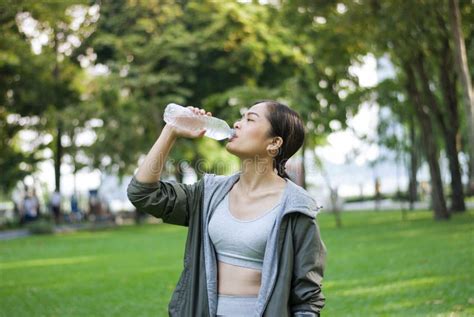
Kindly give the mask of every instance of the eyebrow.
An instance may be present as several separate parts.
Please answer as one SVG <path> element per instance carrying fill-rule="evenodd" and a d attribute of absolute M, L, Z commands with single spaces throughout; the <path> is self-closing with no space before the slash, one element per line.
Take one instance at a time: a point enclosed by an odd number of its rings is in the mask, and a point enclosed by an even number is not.
<path fill-rule="evenodd" d="M 257 116 L 258 118 L 259 116 L 257 113 L 253 112 L 247 112 L 247 115 L 253 114 Z"/>

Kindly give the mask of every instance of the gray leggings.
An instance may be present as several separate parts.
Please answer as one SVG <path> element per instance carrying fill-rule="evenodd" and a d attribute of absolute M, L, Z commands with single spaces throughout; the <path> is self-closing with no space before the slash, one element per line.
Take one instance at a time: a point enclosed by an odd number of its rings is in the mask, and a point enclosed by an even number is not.
<path fill-rule="evenodd" d="M 255 308 L 257 300 L 257 296 L 246 296 L 226 295 L 218 294 L 217 312 L 217 316 L 241 317 L 242 316 L 253 316 L 255 313 Z"/>

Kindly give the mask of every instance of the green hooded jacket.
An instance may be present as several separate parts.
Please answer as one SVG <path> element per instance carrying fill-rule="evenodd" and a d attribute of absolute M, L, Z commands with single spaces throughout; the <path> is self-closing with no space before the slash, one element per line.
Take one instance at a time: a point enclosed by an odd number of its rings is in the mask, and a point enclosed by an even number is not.
<path fill-rule="evenodd" d="M 217 308 L 217 267 L 216 254 L 208 233 L 208 223 L 216 206 L 230 190 L 240 177 L 240 171 L 230 176 L 206 174 L 194 184 L 184 184 L 171 181 L 159 181 L 155 183 L 141 183 L 133 177 L 127 189 L 128 198 L 138 210 L 162 219 L 166 223 L 189 227 L 185 246 L 184 267 L 168 307 L 170 316 L 215 316 Z M 325 303 L 325 297 L 322 292 L 322 282 L 326 253 L 326 248 L 320 236 L 319 228 L 315 220 L 319 208 L 315 201 L 305 190 L 286 178 L 287 183 L 275 222 L 267 241 L 262 270 L 262 281 L 257 300 L 255 316 L 282 317 L 288 316 L 309 317 L 320 316 L 320 312 Z"/>

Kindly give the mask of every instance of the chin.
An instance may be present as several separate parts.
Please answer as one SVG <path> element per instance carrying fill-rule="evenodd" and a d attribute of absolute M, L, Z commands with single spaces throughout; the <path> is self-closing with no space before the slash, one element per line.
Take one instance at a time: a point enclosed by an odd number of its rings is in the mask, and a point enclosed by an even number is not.
<path fill-rule="evenodd" d="M 237 155 L 237 150 L 236 152 L 234 148 L 233 150 L 232 144 L 228 143 L 225 146 L 226 150 L 230 153 L 236 155 Z"/>
<path fill-rule="evenodd" d="M 243 153 L 234 147 L 233 144 L 229 143 L 227 143 L 225 147 L 228 152 L 240 158 L 244 156 L 244 153 Z"/>

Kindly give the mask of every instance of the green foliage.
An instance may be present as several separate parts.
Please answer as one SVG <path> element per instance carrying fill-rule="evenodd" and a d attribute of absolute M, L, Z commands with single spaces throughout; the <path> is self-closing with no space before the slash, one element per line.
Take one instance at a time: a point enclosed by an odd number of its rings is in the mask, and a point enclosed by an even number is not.
<path fill-rule="evenodd" d="M 31 116 L 41 114 L 42 107 L 46 107 L 45 101 L 48 100 L 52 88 L 46 74 L 48 68 L 43 59 L 36 59 L 29 47 L 28 43 L 24 41 L 15 24 L 16 5 L 13 5 L 6 10 L 2 10 L 0 29 L 0 145 L 1 152 L 0 161 L 0 190 L 7 194 L 22 178 L 36 170 L 36 164 L 41 160 L 36 153 L 26 152 L 20 148 L 17 141 L 19 132 L 34 125 L 30 120 L 20 121 L 21 116 Z"/>
<path fill-rule="evenodd" d="M 62 123 L 65 135 L 73 142 L 65 142 L 65 161 L 77 171 L 83 168 L 97 168 L 102 171 L 121 175 L 130 174 L 161 132 L 164 107 L 170 102 L 201 107 L 232 124 L 240 117 L 240 110 L 261 99 L 277 99 L 289 105 L 301 114 L 306 123 L 308 135 L 306 146 L 310 149 L 325 142 L 325 137 L 334 130 L 332 123 L 338 122 L 342 130 L 347 127 L 347 119 L 356 114 L 362 102 L 375 100 L 390 110 L 390 116 L 379 127 L 382 144 L 400 151 L 408 147 L 406 140 L 390 134 L 389 128 L 414 116 L 405 94 L 405 76 L 398 68 L 403 61 L 412 61 L 418 53 L 426 56 L 428 72 L 438 100 L 442 102 L 443 96 L 440 92 L 439 55 L 446 32 L 446 5 L 438 5 L 432 0 L 423 2 L 295 0 L 281 1 L 281 6 L 222 1 L 133 1 L 129 0 L 92 2 L 70 0 L 57 2 L 17 1 L 1 12 L 0 57 L 0 94 L 1 133 L 8 138 L 2 145 L 8 149 L 0 164 L 10 171 L 4 188 L 10 188 L 28 172 L 34 171 L 34 166 L 42 157 L 39 148 L 34 160 L 26 161 L 30 153 L 22 153 L 16 145 L 15 136 L 20 129 L 33 129 L 41 136 L 56 137 L 57 126 Z M 361 87 L 350 66 L 360 62 L 367 53 L 388 56 L 397 68 L 396 77 L 371 88 Z M 203 140 L 179 140 L 169 158 L 175 162 L 185 159 L 193 166 L 204 159 L 206 170 L 212 171 L 218 159 L 227 159 L 222 146 Z M 30 48 L 31 35 L 20 32 L 18 20 L 27 16 L 35 19 L 39 31 L 47 31 L 49 38 L 40 55 L 33 54 Z M 92 65 L 106 65 L 107 73 L 94 76 L 78 66 L 85 60 Z M 28 126 L 19 124 L 19 120 L 5 120 L 11 113 L 30 118 L 36 116 L 42 119 Z M 464 29 L 469 57 L 472 61 L 472 26 L 464 20 Z M 94 144 L 76 144 L 78 135 L 91 130 L 95 136 Z M 84 22 L 79 26 L 71 27 L 73 8 L 84 10 Z M 58 51 L 58 46 L 65 45 L 69 36 L 77 37 L 81 45 Z M 461 10 L 467 21 L 473 15 L 468 0 L 461 2 Z M 19 169 L 21 160 L 32 167 Z M 40 146 L 53 147 L 54 140 Z M 211 146 L 216 151 L 204 151 L 205 146 Z M 93 7 L 98 8 L 100 15 L 94 15 Z"/>
<path fill-rule="evenodd" d="M 232 122 L 241 116 L 236 106 L 231 112 L 228 105 L 248 106 L 257 99 L 268 98 L 267 92 L 274 95 L 277 88 L 290 74 L 296 58 L 291 47 L 285 41 L 291 35 L 271 18 L 271 7 L 209 1 L 205 2 L 189 2 L 184 8 L 178 4 L 162 3 L 159 7 L 152 4 L 124 3 L 118 8 L 116 3 L 105 3 L 101 6 L 103 19 L 99 20 L 96 31 L 84 44 L 84 49 L 91 46 L 98 56 L 96 60 L 107 64 L 111 72 L 100 81 L 96 94 L 99 105 L 98 117 L 104 121 L 104 125 L 96 129 L 98 140 L 89 150 L 95 166 L 110 169 L 121 174 L 128 173 L 135 167 L 139 156 L 146 152 L 157 137 L 163 125 L 162 116 L 166 103 L 173 102 L 205 108 L 216 116 Z M 183 159 L 196 163 L 202 159 L 208 160 L 210 170 L 214 162 L 213 151 L 198 150 L 206 141 L 180 140 L 169 158 L 175 161 Z M 126 29 L 118 21 L 126 20 L 128 25 Z M 100 163 L 107 157 L 112 157 L 105 160 L 107 167 Z"/>
<path fill-rule="evenodd" d="M 54 143 L 42 138 L 53 136 L 64 112 L 76 107 L 77 114 L 82 112 L 77 107 L 79 103 L 79 94 L 75 81 L 79 69 L 77 63 L 69 58 L 71 47 L 59 50 L 60 45 L 67 44 L 69 36 L 81 37 L 86 28 L 77 30 L 69 25 L 72 20 L 70 9 L 80 5 L 81 1 L 40 2 L 30 1 L 20 1 L 10 5 L 2 12 L 0 30 L 0 81 L 0 134 L 2 138 L 2 156 L 0 160 L 1 178 L 1 190 L 8 193 L 21 179 L 35 171 L 38 163 L 47 158 L 43 154 L 43 150 L 48 147 L 55 151 Z M 23 28 L 25 21 L 30 25 L 35 25 L 35 32 L 41 32 L 50 39 L 42 48 L 41 54 L 34 54 L 30 48 L 34 33 Z M 37 135 L 37 141 L 28 145 L 29 150 L 22 150 L 18 145 L 18 133 L 22 130 L 28 130 Z"/>

